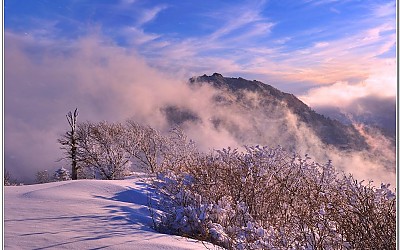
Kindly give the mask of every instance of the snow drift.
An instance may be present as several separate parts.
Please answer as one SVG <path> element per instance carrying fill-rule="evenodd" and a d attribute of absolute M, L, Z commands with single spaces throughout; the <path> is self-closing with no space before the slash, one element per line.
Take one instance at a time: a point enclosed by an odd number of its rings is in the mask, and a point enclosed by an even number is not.
<path fill-rule="evenodd" d="M 133 177 L 129 179 L 114 181 L 89 180 L 67 181 L 25 186 L 15 186 L 5 187 L 4 198 L 5 203 L 4 208 L 4 249 L 11 249 L 206 249 L 203 243 L 193 240 L 181 237 L 162 234 L 156 232 L 151 228 L 152 222 L 148 205 L 148 193 L 152 192 L 151 187 L 141 177 Z"/>

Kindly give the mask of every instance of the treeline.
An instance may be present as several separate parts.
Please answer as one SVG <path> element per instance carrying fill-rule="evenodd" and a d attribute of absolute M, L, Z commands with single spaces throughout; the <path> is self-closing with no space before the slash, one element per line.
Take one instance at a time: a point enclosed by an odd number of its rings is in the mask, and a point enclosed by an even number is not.
<path fill-rule="evenodd" d="M 123 178 L 130 173 L 131 167 L 140 168 L 152 173 L 158 172 L 166 165 L 170 163 L 170 156 L 180 154 L 178 150 L 187 150 L 184 141 L 186 138 L 181 130 L 177 128 L 172 129 L 168 135 L 162 135 L 156 130 L 148 126 L 140 124 L 132 120 L 129 120 L 124 123 L 119 123 L 97 122 L 99 123 L 88 122 L 78 123 L 74 129 L 74 134 L 69 131 L 58 140 L 65 155 L 65 158 L 70 160 L 72 167 L 72 172 L 76 167 L 77 175 L 77 179 L 98 178 L 111 180 Z"/>
<path fill-rule="evenodd" d="M 155 174 L 154 184 L 160 199 L 159 204 L 152 204 L 153 211 L 154 226 L 158 231 L 187 236 L 212 242 L 228 249 L 396 249 L 396 197 L 386 184 L 376 188 L 371 182 L 365 183 L 338 171 L 330 162 L 323 164 L 312 162 L 310 158 L 292 154 L 281 148 L 256 147 L 248 147 L 243 151 L 228 148 L 205 153 L 198 150 L 194 142 L 188 139 L 181 129 L 174 129 L 165 135 L 150 127 L 129 120 L 123 123 L 87 122 L 76 124 L 73 146 L 70 132 L 59 139 L 67 158 L 76 162 L 78 178 L 92 178 L 115 179 L 123 178 L 128 173 L 131 166 L 140 167 Z M 74 146 L 75 158 L 71 159 L 71 150 Z M 163 210 L 161 214 L 155 213 L 156 209 Z"/>

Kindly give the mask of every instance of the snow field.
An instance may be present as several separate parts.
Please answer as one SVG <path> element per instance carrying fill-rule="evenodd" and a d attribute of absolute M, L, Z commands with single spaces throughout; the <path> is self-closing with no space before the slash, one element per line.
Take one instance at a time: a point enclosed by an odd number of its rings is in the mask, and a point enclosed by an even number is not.
<path fill-rule="evenodd" d="M 25 186 L 6 186 L 4 194 L 4 245 L 5 249 L 154 249 L 206 249 L 203 243 L 187 238 L 156 233 L 151 227 L 152 223 L 148 205 L 148 193 L 153 191 L 148 183 L 141 177 L 134 177 L 129 179 L 109 181 L 101 180 L 85 180 L 57 182 Z M 214 249 L 214 245 L 208 244 L 208 249 Z"/>

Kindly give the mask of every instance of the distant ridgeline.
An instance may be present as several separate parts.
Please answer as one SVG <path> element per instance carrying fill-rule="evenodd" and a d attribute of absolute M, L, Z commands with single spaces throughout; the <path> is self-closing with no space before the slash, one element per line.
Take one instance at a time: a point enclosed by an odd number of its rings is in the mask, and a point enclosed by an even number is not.
<path fill-rule="evenodd" d="M 271 131 L 277 132 L 282 135 L 286 133 L 288 138 L 299 139 L 300 128 L 305 127 L 310 130 L 327 146 L 332 146 L 341 150 L 365 150 L 369 147 L 364 138 L 356 128 L 352 125 L 346 125 L 336 120 L 331 119 L 315 112 L 292 94 L 285 93 L 269 85 L 256 80 L 252 81 L 241 78 L 233 78 L 223 77 L 221 74 L 215 73 L 210 76 L 205 75 L 197 77 L 193 77 L 189 79 L 189 84 L 194 87 L 209 84 L 218 90 L 213 99 L 216 109 L 223 108 L 227 110 L 232 107 L 232 112 L 236 112 L 239 117 L 241 115 L 247 118 L 248 123 L 252 123 L 253 129 L 244 131 L 232 120 L 217 112 L 213 118 L 212 121 L 216 129 L 224 127 L 228 131 L 232 132 L 236 138 L 243 139 L 245 144 L 250 142 L 249 137 L 259 140 L 264 137 L 271 139 L 272 137 L 266 135 Z M 185 107 L 168 106 L 163 109 L 165 115 L 168 121 L 172 124 L 184 125 L 186 123 L 204 122 L 196 112 Z M 297 116 L 295 126 L 299 127 L 297 132 L 292 131 L 288 124 L 287 117 L 287 111 Z M 261 139 L 261 143 L 269 144 L 268 141 L 263 142 Z"/>

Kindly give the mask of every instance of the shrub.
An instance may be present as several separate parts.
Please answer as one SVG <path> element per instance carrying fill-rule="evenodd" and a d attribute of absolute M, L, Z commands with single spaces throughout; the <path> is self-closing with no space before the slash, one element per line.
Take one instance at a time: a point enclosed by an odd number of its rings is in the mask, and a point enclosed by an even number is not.
<path fill-rule="evenodd" d="M 36 183 L 40 183 L 39 184 L 51 182 L 52 180 L 47 170 L 40 170 L 42 171 L 37 171 L 36 176 Z"/>
<path fill-rule="evenodd" d="M 230 148 L 204 155 L 198 154 L 185 158 L 186 164 L 176 164 L 159 174 L 159 178 L 155 184 L 164 199 L 163 205 L 166 209 L 166 213 L 158 219 L 158 229 L 203 240 L 207 240 L 229 249 L 385 249 L 395 249 L 395 197 L 386 184 L 377 189 L 370 184 L 364 185 L 351 176 L 340 173 L 330 163 L 322 164 L 311 162 L 309 158 L 289 154 L 281 148 L 256 147 L 247 147 L 246 152 L 239 152 Z"/>

